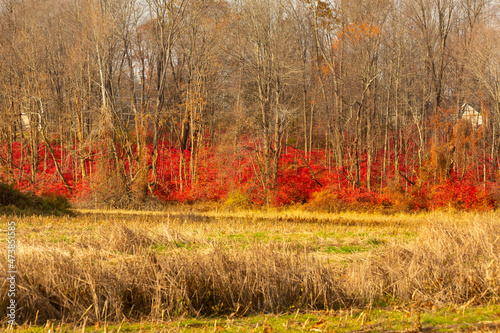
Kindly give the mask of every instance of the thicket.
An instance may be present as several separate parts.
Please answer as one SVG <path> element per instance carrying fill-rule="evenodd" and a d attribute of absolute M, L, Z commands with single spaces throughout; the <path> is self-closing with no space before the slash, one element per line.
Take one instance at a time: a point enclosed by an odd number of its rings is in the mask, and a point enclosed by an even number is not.
<path fill-rule="evenodd" d="M 69 213 L 70 204 L 66 197 L 59 195 L 50 193 L 40 196 L 32 192 L 24 193 L 10 185 L 0 182 L 0 212 L 5 213 L 23 214 L 36 213 Z"/>
<path fill-rule="evenodd" d="M 55 164 L 44 152 L 43 146 L 39 150 L 39 161 L 46 160 L 44 170 L 38 175 L 35 184 L 28 178 L 21 177 L 15 186 L 23 191 L 60 200 L 63 196 L 79 207 L 128 208 L 158 207 L 169 202 L 188 204 L 199 203 L 210 206 L 213 202 L 226 209 L 237 209 L 256 208 L 267 205 L 278 207 L 295 206 L 305 209 L 332 212 L 347 211 L 406 212 L 441 209 L 472 210 L 483 210 L 496 209 L 500 201 L 500 188 L 495 181 L 477 181 L 478 165 L 472 163 L 462 176 L 455 169 L 443 180 L 436 179 L 440 167 L 431 164 L 417 171 L 411 169 L 412 165 L 405 165 L 405 158 L 401 156 L 400 173 L 404 172 L 406 176 L 400 176 L 392 166 L 387 167 L 385 174 L 381 173 L 383 159 L 380 157 L 371 162 L 374 173 L 373 181 L 378 189 L 369 190 L 362 184 L 358 187 L 349 180 L 348 171 L 330 164 L 327 160 L 330 152 L 318 149 L 308 155 L 294 149 L 284 150 L 279 159 L 276 186 L 266 194 L 262 179 L 262 166 L 258 164 L 258 155 L 251 152 L 237 156 L 211 148 L 204 148 L 201 152 L 204 159 L 197 162 L 198 174 L 194 180 L 189 173 L 180 178 L 180 159 L 188 166 L 192 158 L 187 150 L 183 156 L 167 142 L 162 142 L 158 151 L 158 166 L 155 184 L 138 190 L 136 185 L 114 171 L 112 159 L 105 163 L 90 162 L 86 164 L 87 178 L 83 179 L 73 168 L 78 161 L 72 157 L 67 157 L 67 162 L 63 166 L 63 175 L 70 186 L 66 186 L 57 173 Z M 14 163 L 20 163 L 20 145 L 14 145 Z M 25 164 L 20 175 L 31 173 L 31 166 Z M 56 158 L 69 153 L 57 146 Z M 494 171 L 492 165 L 484 168 L 487 174 Z M 361 167 L 362 175 L 366 175 L 366 163 Z M 12 192 L 12 199 L 20 196 L 20 192 Z M 130 166 L 126 164 L 123 172 L 128 173 Z M 20 198 L 19 206 L 25 205 Z M 148 152 L 153 148 L 148 145 Z"/>

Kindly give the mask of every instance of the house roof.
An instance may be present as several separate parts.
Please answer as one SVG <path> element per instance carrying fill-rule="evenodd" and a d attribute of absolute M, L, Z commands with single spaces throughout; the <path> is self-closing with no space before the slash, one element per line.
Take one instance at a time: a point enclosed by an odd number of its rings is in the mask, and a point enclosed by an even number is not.
<path fill-rule="evenodd" d="M 476 110 L 470 105 L 468 103 L 464 103 L 461 109 L 462 113 L 461 119 L 464 119 L 470 121 L 473 125 L 478 126 L 482 125 L 482 117 L 481 113 Z"/>

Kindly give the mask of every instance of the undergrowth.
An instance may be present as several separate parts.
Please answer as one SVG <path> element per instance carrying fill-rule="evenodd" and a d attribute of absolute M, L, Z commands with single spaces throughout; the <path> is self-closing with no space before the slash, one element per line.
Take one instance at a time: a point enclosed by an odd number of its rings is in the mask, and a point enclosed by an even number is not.
<path fill-rule="evenodd" d="M 17 189 L 10 185 L 0 182 L 0 213 L 20 215 L 27 214 L 44 214 L 48 213 L 61 214 L 61 213 L 65 214 L 70 213 L 69 209 L 72 208 L 65 196 L 53 194 L 37 195 L 33 193 L 23 193 Z"/>

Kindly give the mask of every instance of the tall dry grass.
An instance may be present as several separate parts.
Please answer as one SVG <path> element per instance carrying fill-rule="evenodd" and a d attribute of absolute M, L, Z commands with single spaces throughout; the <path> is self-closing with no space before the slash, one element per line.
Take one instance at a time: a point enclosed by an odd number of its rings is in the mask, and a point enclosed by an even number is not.
<path fill-rule="evenodd" d="M 21 278 L 18 282 L 20 312 L 19 317 L 24 321 L 55 319 L 63 319 L 68 322 L 78 321 L 87 316 L 90 321 L 118 321 L 124 318 L 135 319 L 147 318 L 155 320 L 178 316 L 187 313 L 195 315 L 259 312 L 278 312 L 297 309 L 319 309 L 343 306 L 347 298 L 343 293 L 339 272 L 329 265 L 323 265 L 312 256 L 301 253 L 289 246 L 275 244 L 257 245 L 249 249 L 230 249 L 214 246 L 199 252 L 162 256 L 141 247 L 145 242 L 143 238 L 128 238 L 127 242 L 110 244 L 109 250 L 127 251 L 128 255 L 117 255 L 93 249 L 77 250 L 72 254 L 46 246 L 31 247 L 21 256 L 18 268 Z M 1 302 L 4 311 L 8 302 L 3 292 Z"/>
<path fill-rule="evenodd" d="M 485 219 L 477 219 L 469 223 L 437 222 L 424 227 L 415 241 L 410 243 L 398 243 L 375 253 L 366 260 L 355 263 L 348 268 L 348 278 L 354 291 L 358 292 L 360 297 L 365 300 L 375 300 L 384 295 L 404 300 L 411 300 L 441 304 L 446 303 L 460 304 L 470 302 L 498 301 L 500 293 L 500 225 L 497 220 Z"/>
<path fill-rule="evenodd" d="M 241 315 L 258 312 L 274 313 L 301 310 L 336 308 L 364 305 L 390 298 L 448 303 L 484 302 L 498 299 L 500 279 L 499 261 L 500 245 L 500 226 L 494 217 L 480 217 L 474 222 L 438 221 L 422 226 L 417 239 L 413 241 L 396 240 L 370 252 L 342 257 L 314 252 L 313 246 L 306 246 L 298 241 L 272 240 L 240 243 L 215 236 L 229 228 L 238 228 L 239 222 L 229 224 L 185 221 L 161 223 L 145 218 L 141 224 L 128 224 L 109 221 L 102 227 L 99 221 L 82 220 L 81 227 L 73 228 L 47 220 L 41 224 L 26 220 L 27 227 L 20 231 L 20 241 L 17 259 L 19 322 L 55 320 L 77 323 L 81 322 L 120 321 L 124 319 L 164 320 L 185 314 L 196 315 L 221 314 Z M 0 286 L 0 317 L 5 318 L 8 299 L 6 282 Z M 268 228 L 287 233 L 287 223 L 270 223 Z M 65 242 L 52 241 L 55 232 L 60 227 Z M 0 272 L 7 272 L 6 255 L 2 250 Z M 302 225 L 306 230 L 325 229 L 324 225 Z M 289 226 L 297 232 L 298 224 Z"/>

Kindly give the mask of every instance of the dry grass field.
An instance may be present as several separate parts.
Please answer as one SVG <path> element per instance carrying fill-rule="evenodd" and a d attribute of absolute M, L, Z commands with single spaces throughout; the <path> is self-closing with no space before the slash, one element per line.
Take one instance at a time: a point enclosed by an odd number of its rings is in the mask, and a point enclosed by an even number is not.
<path fill-rule="evenodd" d="M 500 317 L 499 297 L 500 293 L 500 215 L 496 213 L 430 213 L 415 215 L 381 215 L 353 213 L 329 214 L 295 211 L 198 212 L 182 211 L 161 212 L 79 211 L 76 216 L 52 216 L 2 217 L 2 232 L 6 231 L 7 221 L 17 221 L 18 323 L 23 325 L 14 331 L 34 332 L 231 331 L 269 332 L 274 331 L 364 331 L 459 330 L 493 330 Z M 5 318 L 8 301 L 6 284 L 0 286 L 0 318 Z M 6 250 L 0 252 L 0 275 L 8 271 Z M 0 246 L 7 248 L 6 237 L 2 237 Z M 7 328 L 5 319 L 0 324 Z"/>

